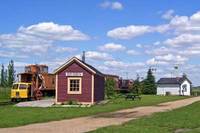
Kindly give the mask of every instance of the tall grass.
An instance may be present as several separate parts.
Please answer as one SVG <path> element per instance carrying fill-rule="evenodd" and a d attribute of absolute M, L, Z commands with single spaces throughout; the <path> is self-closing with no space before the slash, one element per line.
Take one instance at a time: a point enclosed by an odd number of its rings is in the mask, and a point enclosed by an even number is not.
<path fill-rule="evenodd" d="M 8 87 L 0 87 L 0 102 L 6 102 L 10 100 L 10 88 Z"/>
<path fill-rule="evenodd" d="M 194 96 L 200 96 L 200 88 L 196 88 L 194 89 L 193 87 L 191 94 Z"/>

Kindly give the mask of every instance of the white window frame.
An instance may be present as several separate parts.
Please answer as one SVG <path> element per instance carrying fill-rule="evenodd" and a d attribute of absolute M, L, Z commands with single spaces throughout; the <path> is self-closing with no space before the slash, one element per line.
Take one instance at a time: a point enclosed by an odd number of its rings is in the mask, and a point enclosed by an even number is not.
<path fill-rule="evenodd" d="M 82 94 L 82 78 L 78 77 L 68 77 L 68 87 L 67 85 L 68 89 L 67 90 L 68 94 Z M 79 80 L 79 91 L 70 91 L 70 80 Z"/>
<path fill-rule="evenodd" d="M 188 88 L 187 84 L 183 84 L 182 87 L 183 91 L 186 92 L 187 92 Z"/>

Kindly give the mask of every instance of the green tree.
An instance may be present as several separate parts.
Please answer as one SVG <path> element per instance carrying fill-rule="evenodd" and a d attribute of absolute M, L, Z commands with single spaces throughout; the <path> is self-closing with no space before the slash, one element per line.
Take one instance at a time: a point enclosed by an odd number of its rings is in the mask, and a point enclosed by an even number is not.
<path fill-rule="evenodd" d="M 5 78 L 4 80 L 5 75 L 4 77 L 5 72 L 4 69 L 4 65 L 2 63 L 1 72 L 1 84 L 0 84 L 3 88 L 4 84 L 4 82 Z"/>
<path fill-rule="evenodd" d="M 138 76 L 136 80 L 135 80 L 133 85 L 131 89 L 131 92 L 137 94 L 141 94 L 141 84 L 139 80 L 139 78 Z"/>
<path fill-rule="evenodd" d="M 8 71 L 9 70 L 5 69 L 4 74 L 4 85 L 2 86 L 7 87 L 8 83 L 7 80 L 8 82 Z"/>
<path fill-rule="evenodd" d="M 15 76 L 14 63 L 14 62 L 12 59 L 9 63 L 8 68 L 8 73 L 7 82 L 8 86 L 12 86 L 13 82 L 14 84 Z"/>
<path fill-rule="evenodd" d="M 147 73 L 147 77 L 146 78 L 143 82 L 144 83 L 143 86 L 144 87 L 143 90 L 143 94 L 156 94 L 156 88 L 157 88 L 154 75 L 153 74 L 151 69 L 149 69 Z"/>
<path fill-rule="evenodd" d="M 105 82 L 105 90 L 106 98 L 110 99 L 111 98 L 115 97 L 115 93 L 116 95 L 115 90 L 115 81 L 112 79 L 107 79 Z"/>

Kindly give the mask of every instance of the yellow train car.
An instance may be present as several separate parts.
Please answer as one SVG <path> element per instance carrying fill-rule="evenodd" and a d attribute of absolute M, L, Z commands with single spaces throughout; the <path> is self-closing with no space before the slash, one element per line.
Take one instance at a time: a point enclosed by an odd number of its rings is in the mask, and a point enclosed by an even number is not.
<path fill-rule="evenodd" d="M 33 94 L 32 89 L 32 85 L 31 83 L 19 82 L 18 83 L 14 83 L 11 90 L 11 101 L 15 101 L 19 99 L 27 99 L 31 98 Z"/>

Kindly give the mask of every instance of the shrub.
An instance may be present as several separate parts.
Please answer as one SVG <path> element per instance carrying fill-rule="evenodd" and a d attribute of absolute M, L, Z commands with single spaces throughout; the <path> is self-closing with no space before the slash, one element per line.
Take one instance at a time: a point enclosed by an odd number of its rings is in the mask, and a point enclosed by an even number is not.
<path fill-rule="evenodd" d="M 166 92 L 166 96 L 170 96 L 171 94 L 171 92 Z"/>
<path fill-rule="evenodd" d="M 200 96 L 200 91 L 192 91 L 191 94 L 193 96 Z"/>
<path fill-rule="evenodd" d="M 105 82 L 105 92 L 106 98 L 111 99 L 111 98 L 115 98 L 116 94 L 115 89 L 115 81 L 112 79 L 107 79 Z"/>
<path fill-rule="evenodd" d="M 70 100 L 63 102 L 62 105 L 77 105 L 78 104 L 77 100 Z"/>

